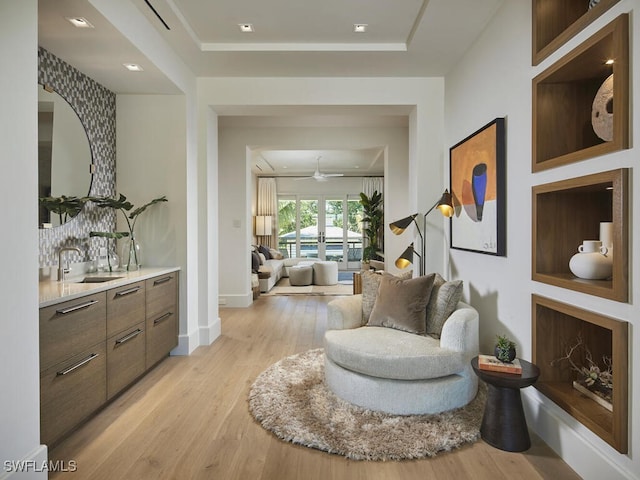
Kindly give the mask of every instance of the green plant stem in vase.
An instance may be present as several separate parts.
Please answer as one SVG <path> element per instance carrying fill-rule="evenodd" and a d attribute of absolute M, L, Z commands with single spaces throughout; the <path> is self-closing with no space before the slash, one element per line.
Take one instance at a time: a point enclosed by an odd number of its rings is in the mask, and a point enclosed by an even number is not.
<path fill-rule="evenodd" d="M 110 252 L 109 244 L 109 240 L 113 239 L 115 243 L 115 241 L 129 236 L 129 232 L 98 232 L 92 231 L 88 233 L 90 237 L 94 237 L 105 238 L 107 243 L 106 245 L 107 253 L 107 267 L 109 272 L 113 272 L 117 267 L 117 265 L 112 265 L 112 256 Z"/>
<path fill-rule="evenodd" d="M 148 208 L 157 203 L 167 201 L 166 196 L 156 198 L 140 207 L 134 209 L 134 207 L 122 193 L 118 199 L 107 197 L 90 197 L 89 200 L 93 201 L 99 208 L 112 208 L 120 211 L 123 215 L 129 231 L 129 235 L 127 240 L 123 249 L 122 261 L 127 271 L 138 270 L 141 266 L 141 258 L 139 245 L 135 237 L 134 230 L 138 217 Z"/>
<path fill-rule="evenodd" d="M 140 247 L 134 235 L 132 235 L 127 239 L 125 241 L 122 250 L 122 261 L 124 268 L 128 271 L 134 271 L 139 269 L 142 265 L 142 258 L 141 254 Z"/>

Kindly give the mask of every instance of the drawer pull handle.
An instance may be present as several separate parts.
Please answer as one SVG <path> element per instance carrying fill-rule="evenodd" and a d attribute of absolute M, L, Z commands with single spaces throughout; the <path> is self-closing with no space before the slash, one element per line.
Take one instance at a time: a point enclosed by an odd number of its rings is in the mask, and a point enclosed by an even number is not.
<path fill-rule="evenodd" d="M 120 345 L 125 343 L 130 340 L 142 333 L 142 330 L 138 329 L 135 330 L 135 331 L 127 335 L 126 336 L 116 340 L 115 343 L 116 345 Z"/>
<path fill-rule="evenodd" d="M 99 302 L 97 301 L 99 300 L 92 300 L 87 302 L 70 307 L 56 310 L 57 314 L 67 314 L 82 309 L 87 308 Z"/>
<path fill-rule="evenodd" d="M 61 376 L 66 375 L 70 373 L 76 369 L 88 363 L 98 356 L 100 355 L 96 353 L 92 353 L 91 355 L 74 365 L 62 371 L 57 372 L 57 376 Z"/>
<path fill-rule="evenodd" d="M 142 287 L 139 286 L 138 286 L 125 290 L 117 292 L 116 291 L 116 296 L 125 296 L 130 294 L 135 293 Z"/>
<path fill-rule="evenodd" d="M 174 314 L 171 312 L 167 312 L 167 313 L 158 318 L 154 320 L 154 325 L 156 325 L 160 323 L 170 317 L 170 316 Z"/>
<path fill-rule="evenodd" d="M 162 278 L 154 280 L 153 284 L 154 286 L 162 284 L 172 280 L 172 276 L 167 276 Z"/>

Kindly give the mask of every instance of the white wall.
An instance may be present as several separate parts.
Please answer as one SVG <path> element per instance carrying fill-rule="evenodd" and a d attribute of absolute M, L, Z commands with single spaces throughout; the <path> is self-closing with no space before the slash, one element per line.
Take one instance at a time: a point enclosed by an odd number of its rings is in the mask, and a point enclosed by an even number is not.
<path fill-rule="evenodd" d="M 11 68 L 3 68 L 0 78 L 0 90 L 3 94 L 3 107 L 0 112 L 0 161 L 2 168 L 0 179 L 0 201 L 5 207 L 5 224 L 11 233 L 3 232 L 0 251 L 0 262 L 2 269 L 0 276 L 0 302 L 2 309 L 0 324 L 0 337 L 4 341 L 0 353 L 0 380 L 3 386 L 0 401 L 0 478 L 46 478 L 46 472 L 37 473 L 32 466 L 29 473 L 12 475 L 4 463 L 25 460 L 40 462 L 46 459 L 46 447 L 40 445 L 39 402 L 38 243 L 35 220 L 37 212 L 37 0 L 0 0 L 0 64 Z"/>
<path fill-rule="evenodd" d="M 450 250 L 450 269 L 453 277 L 464 279 L 467 297 L 480 312 L 481 324 L 481 350 L 487 352 L 492 349 L 495 334 L 506 333 L 515 338 L 519 347 L 519 356 L 531 359 L 531 294 L 535 293 L 631 322 L 629 345 L 640 345 L 640 329 L 634 328 L 640 313 L 636 296 L 632 295 L 629 303 L 615 302 L 531 281 L 531 186 L 637 164 L 637 152 L 632 149 L 535 174 L 531 174 L 531 79 L 622 12 L 638 8 L 639 0 L 624 0 L 538 67 L 531 67 L 531 2 L 527 0 L 505 2 L 481 37 L 461 62 L 446 78 L 445 127 L 447 149 L 497 116 L 506 116 L 507 148 L 507 257 L 496 257 L 454 250 Z M 640 415 L 640 372 L 638 356 L 631 353 L 629 412 L 630 452 L 626 456 L 619 453 L 533 388 L 523 391 L 529 424 L 575 470 L 585 478 L 640 478 L 640 431 L 637 420 Z M 631 221 L 630 237 L 632 253 L 640 248 L 640 225 Z M 640 79 L 639 54 L 632 61 L 632 92 Z M 632 255 L 629 273 L 631 282 L 640 272 L 639 257 Z M 631 139 L 640 133 L 638 111 L 633 109 Z M 639 36 L 631 33 L 631 52 L 640 52 Z M 631 212 L 640 210 L 640 196 L 631 195 Z M 640 19 L 632 14 L 631 32 L 640 32 Z M 631 172 L 631 185 L 638 185 L 640 172 L 637 168 Z"/>
<path fill-rule="evenodd" d="M 184 140 L 185 156 L 183 167 L 184 182 L 173 201 L 184 201 L 185 262 L 181 274 L 181 307 L 180 330 L 179 344 L 173 353 L 188 354 L 198 346 L 210 344 L 219 334 L 219 319 L 217 313 L 217 276 L 212 280 L 210 275 L 201 271 L 208 266 L 200 263 L 216 256 L 216 240 L 210 224 L 215 221 L 215 212 L 208 212 L 209 208 L 215 207 L 207 193 L 202 191 L 199 181 L 207 175 L 206 164 L 198 165 L 199 135 L 199 123 L 196 84 L 196 78 L 178 55 L 172 50 L 139 9 L 129 0 L 88 0 L 104 16 L 184 93 L 184 111 L 178 115 L 185 120 L 186 132 L 177 132 L 178 136 Z M 157 121 L 140 112 L 139 118 L 152 124 Z M 142 158 L 131 160 L 143 164 L 149 160 Z"/>
<path fill-rule="evenodd" d="M 137 207 L 165 194 L 169 202 L 156 204 L 141 214 L 135 228 L 136 239 L 140 242 L 143 266 L 179 266 L 183 269 L 180 276 L 180 334 L 181 340 L 197 333 L 198 327 L 195 322 L 189 322 L 186 298 L 189 285 L 184 274 L 187 267 L 187 173 L 186 122 L 187 116 L 186 99 L 185 95 L 118 95 L 116 103 L 117 109 L 117 162 L 116 181 L 118 194 L 123 194 Z M 123 216 L 118 212 L 118 231 L 127 230 Z"/>

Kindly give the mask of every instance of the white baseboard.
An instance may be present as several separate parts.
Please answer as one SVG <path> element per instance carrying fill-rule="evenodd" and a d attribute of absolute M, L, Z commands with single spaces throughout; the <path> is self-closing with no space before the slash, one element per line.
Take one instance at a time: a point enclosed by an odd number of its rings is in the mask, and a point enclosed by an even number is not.
<path fill-rule="evenodd" d="M 202 345 L 209 345 L 221 335 L 221 322 L 219 317 L 209 322 L 208 326 L 201 327 L 187 334 L 178 336 L 178 346 L 171 351 L 170 355 L 174 356 L 189 355 L 198 347 Z"/>
<path fill-rule="evenodd" d="M 48 453 L 46 445 L 39 445 L 36 449 L 21 459 L 3 459 L 3 464 L 0 470 L 0 480 L 47 480 L 49 470 L 55 469 L 61 471 L 65 468 L 69 469 L 70 466 L 68 462 L 63 463 L 61 462 L 48 462 Z"/>
<path fill-rule="evenodd" d="M 202 346 L 206 346 L 212 344 L 221 334 L 221 321 L 219 317 L 209 322 L 210 323 L 205 327 L 200 327 L 199 332 L 199 344 Z"/>
<path fill-rule="evenodd" d="M 252 304 L 253 300 L 253 295 L 250 291 L 248 294 L 227 294 L 229 295 L 221 294 L 219 296 L 219 305 L 227 307 L 236 308 L 244 308 L 248 307 Z"/>
<path fill-rule="evenodd" d="M 628 461 L 628 457 L 616 451 L 596 435 L 536 390 L 532 388 L 523 391 L 522 398 L 529 428 L 533 431 L 548 445 L 579 475 L 585 479 L 605 479 L 609 480 L 622 479 L 631 479 L 640 480 L 639 472 L 632 472 L 616 461 L 615 457 Z"/>
<path fill-rule="evenodd" d="M 182 334 L 178 336 L 178 346 L 171 351 L 169 355 L 190 355 L 199 345 L 199 330 L 194 330 L 186 334 Z"/>

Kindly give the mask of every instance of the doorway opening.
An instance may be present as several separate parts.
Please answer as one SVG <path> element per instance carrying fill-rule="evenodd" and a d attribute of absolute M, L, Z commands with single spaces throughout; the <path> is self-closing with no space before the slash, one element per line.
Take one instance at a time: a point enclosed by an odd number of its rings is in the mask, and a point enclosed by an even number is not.
<path fill-rule="evenodd" d="M 353 194 L 343 195 L 283 195 L 278 197 L 278 215 L 277 219 L 278 249 L 286 256 L 293 258 L 315 258 L 337 262 L 339 270 L 360 270 L 362 255 L 362 206 L 359 201 L 359 195 Z"/>

